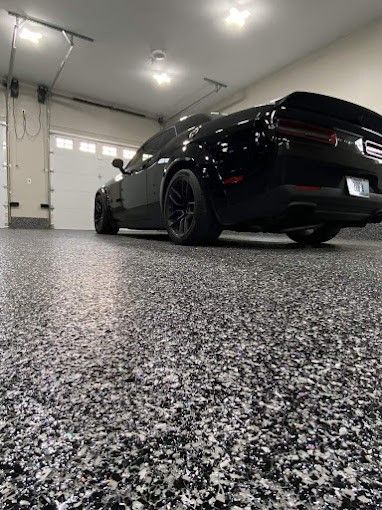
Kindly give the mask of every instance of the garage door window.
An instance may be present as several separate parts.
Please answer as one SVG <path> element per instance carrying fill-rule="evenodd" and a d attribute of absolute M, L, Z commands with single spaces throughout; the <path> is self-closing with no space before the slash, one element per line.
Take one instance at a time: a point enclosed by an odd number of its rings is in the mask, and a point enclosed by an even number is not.
<path fill-rule="evenodd" d="M 60 149 L 74 150 L 73 149 L 73 141 L 72 139 L 57 137 L 56 140 L 56 147 Z"/>
<path fill-rule="evenodd" d="M 103 146 L 102 150 L 102 154 L 105 156 L 116 157 L 117 155 L 117 148 L 112 146 Z"/>
<path fill-rule="evenodd" d="M 133 149 L 124 149 L 123 152 L 123 158 L 126 163 L 130 162 L 134 157 L 135 156 L 137 151 Z"/>
<path fill-rule="evenodd" d="M 80 142 L 80 151 L 83 152 L 95 154 L 96 152 L 96 146 L 94 143 L 86 142 Z"/>

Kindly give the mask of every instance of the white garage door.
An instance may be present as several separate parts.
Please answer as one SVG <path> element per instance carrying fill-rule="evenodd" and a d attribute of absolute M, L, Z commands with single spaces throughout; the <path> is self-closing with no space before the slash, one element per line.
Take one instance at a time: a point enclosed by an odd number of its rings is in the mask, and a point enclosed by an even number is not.
<path fill-rule="evenodd" d="M 117 175 L 120 171 L 111 166 L 112 159 L 119 157 L 127 161 L 135 154 L 136 149 L 132 147 L 124 147 L 111 143 L 103 143 L 71 136 L 51 134 L 51 183 L 52 223 L 55 229 L 70 229 L 93 230 L 93 218 L 94 196 L 98 188 Z"/>
<path fill-rule="evenodd" d="M 8 208 L 7 185 L 6 148 L 6 128 L 4 124 L 0 124 L 0 228 L 4 228 L 8 222 Z"/>

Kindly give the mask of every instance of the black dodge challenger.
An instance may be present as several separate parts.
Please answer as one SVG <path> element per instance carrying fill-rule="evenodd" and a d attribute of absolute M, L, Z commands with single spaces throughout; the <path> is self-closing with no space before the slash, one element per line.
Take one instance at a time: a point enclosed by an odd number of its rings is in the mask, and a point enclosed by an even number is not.
<path fill-rule="evenodd" d="M 270 104 L 252 108 L 225 116 L 200 114 L 191 116 L 160 132 L 144 144 L 125 168 L 123 160 L 114 160 L 113 165 L 121 170 L 121 174 L 97 191 L 95 202 L 95 228 L 99 234 L 116 234 L 121 227 L 137 229 L 167 229 L 172 241 L 179 244 L 199 244 L 216 240 L 224 229 L 239 231 L 285 233 L 293 240 L 300 243 L 317 244 L 330 240 L 344 227 L 360 227 L 382 221 L 382 117 L 371 111 L 348 102 L 312 93 L 297 92 Z"/>

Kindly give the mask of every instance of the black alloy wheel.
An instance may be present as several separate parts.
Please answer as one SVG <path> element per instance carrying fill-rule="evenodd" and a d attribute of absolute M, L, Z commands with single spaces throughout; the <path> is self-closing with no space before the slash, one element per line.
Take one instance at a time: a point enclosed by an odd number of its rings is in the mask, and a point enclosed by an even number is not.
<path fill-rule="evenodd" d="M 96 227 L 98 225 L 99 225 L 102 218 L 103 210 L 103 206 L 99 196 L 98 196 L 95 201 L 94 219 Z"/>
<path fill-rule="evenodd" d="M 119 228 L 114 221 L 111 215 L 108 204 L 106 196 L 103 194 L 97 194 L 95 199 L 94 212 L 94 221 L 95 229 L 98 234 L 106 234 L 113 235 L 118 233 Z"/>
<path fill-rule="evenodd" d="M 177 244 L 190 245 L 205 244 L 216 240 L 221 233 L 222 228 L 217 221 L 209 202 L 208 193 L 197 175 L 189 169 L 184 169 L 177 172 L 172 178 L 166 191 L 164 203 L 164 215 L 169 236 L 172 241 Z"/>
<path fill-rule="evenodd" d="M 167 215 L 169 228 L 178 236 L 185 236 L 192 227 L 192 223 L 194 222 L 195 204 L 195 199 L 193 190 L 187 178 L 179 178 L 173 182 L 168 194 L 168 206 Z"/>

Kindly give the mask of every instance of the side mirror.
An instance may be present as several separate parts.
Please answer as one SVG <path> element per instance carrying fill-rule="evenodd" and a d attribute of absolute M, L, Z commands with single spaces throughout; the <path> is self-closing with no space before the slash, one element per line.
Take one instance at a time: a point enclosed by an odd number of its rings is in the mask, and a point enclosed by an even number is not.
<path fill-rule="evenodd" d="M 124 163 L 122 159 L 114 159 L 112 162 L 112 166 L 119 169 L 122 173 L 125 173 L 124 168 Z"/>

